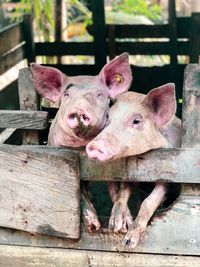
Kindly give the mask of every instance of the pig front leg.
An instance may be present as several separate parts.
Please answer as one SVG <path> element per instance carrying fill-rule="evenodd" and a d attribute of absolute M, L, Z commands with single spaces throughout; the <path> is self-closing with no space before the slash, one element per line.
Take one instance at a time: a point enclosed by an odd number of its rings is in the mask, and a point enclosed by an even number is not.
<path fill-rule="evenodd" d="M 85 183 L 82 183 L 81 186 L 81 198 L 82 213 L 83 223 L 86 231 L 90 233 L 92 233 L 95 228 L 96 232 L 100 227 L 100 223 L 95 209 L 93 205 L 90 200 L 89 194 Z"/>
<path fill-rule="evenodd" d="M 114 205 L 113 206 L 110 219 L 109 222 L 109 230 L 116 232 L 119 232 L 126 233 L 128 229 L 129 225 L 131 225 L 133 221 L 133 220 L 132 216 L 128 207 L 128 201 L 132 191 L 130 184 L 126 183 L 120 183 L 120 185 L 116 182 L 109 182 L 108 185 L 108 190 L 112 201 Z"/>
<path fill-rule="evenodd" d="M 164 202 L 166 198 L 167 184 L 161 183 L 156 183 L 156 184 L 153 190 L 149 196 L 144 200 L 141 206 L 138 214 L 132 225 L 129 228 L 127 233 L 124 238 L 123 243 L 123 245 L 132 248 L 136 247 L 139 241 L 143 239 L 147 226 L 148 223 L 150 219 L 153 215 L 157 208 Z"/>

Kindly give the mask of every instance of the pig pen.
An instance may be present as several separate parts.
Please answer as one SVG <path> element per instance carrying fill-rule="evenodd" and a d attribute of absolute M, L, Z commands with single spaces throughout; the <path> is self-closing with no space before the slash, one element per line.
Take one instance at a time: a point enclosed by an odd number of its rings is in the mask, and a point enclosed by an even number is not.
<path fill-rule="evenodd" d="M 39 131 L 48 127 L 48 113 L 44 111 L 38 111 L 38 97 L 33 87 L 30 70 L 27 68 L 20 70 L 18 82 L 20 109 L 11 111 L 5 110 L 0 110 L 0 127 L 5 129 L 0 135 L 0 226 L 0 266 L 124 266 L 200 266 L 200 234 L 199 230 L 200 220 L 200 125 L 200 86 L 200 66 L 196 64 L 190 64 L 185 68 L 183 92 L 182 127 L 182 143 L 181 148 L 161 149 L 144 154 L 138 157 L 131 157 L 103 164 L 89 161 L 83 150 L 78 150 L 49 147 L 40 144 L 40 136 Z M 134 249 L 127 249 L 121 245 L 122 235 L 109 233 L 105 227 L 101 231 L 92 234 L 86 233 L 81 225 L 80 214 L 80 180 L 87 181 L 130 181 L 152 182 L 159 179 L 168 182 L 182 183 L 181 194 L 172 206 L 159 215 L 154 215 L 143 241 Z M 22 145 L 5 144 L 6 140 L 18 129 L 22 129 Z"/>

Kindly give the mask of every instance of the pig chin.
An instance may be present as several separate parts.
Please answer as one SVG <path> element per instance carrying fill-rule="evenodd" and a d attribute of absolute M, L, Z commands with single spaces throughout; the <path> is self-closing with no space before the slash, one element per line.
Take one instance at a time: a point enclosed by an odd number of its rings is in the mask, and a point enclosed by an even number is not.
<path fill-rule="evenodd" d="M 90 125 L 86 126 L 82 124 L 79 124 L 78 126 L 73 129 L 72 130 L 75 135 L 79 138 L 84 139 L 89 141 L 91 140 L 98 135 L 100 131 L 104 128 L 105 124 L 101 125 L 98 127 L 97 127 Z"/>

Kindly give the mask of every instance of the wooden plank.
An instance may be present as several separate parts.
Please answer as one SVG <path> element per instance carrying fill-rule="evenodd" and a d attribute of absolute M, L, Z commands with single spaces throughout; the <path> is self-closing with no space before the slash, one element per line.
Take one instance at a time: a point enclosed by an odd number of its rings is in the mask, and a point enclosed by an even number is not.
<path fill-rule="evenodd" d="M 7 110 L 0 110 L 0 128 L 9 128 L 7 127 L 18 129 L 27 129 L 42 130 L 47 128 L 48 124 L 48 112 L 40 111 L 33 111 Z"/>
<path fill-rule="evenodd" d="M 41 42 L 36 42 L 35 45 L 35 54 L 38 55 L 54 56 L 71 55 L 94 55 L 94 46 L 93 42 L 45 42 L 39 43 Z"/>
<path fill-rule="evenodd" d="M 162 25 L 117 25 L 111 24 L 106 26 L 108 35 L 109 30 L 114 27 L 115 29 L 115 38 L 168 38 L 169 36 L 169 26 L 168 24 Z"/>
<path fill-rule="evenodd" d="M 170 209 L 157 213 L 153 218 L 147 228 L 147 231 L 145 235 L 144 240 L 139 243 L 137 247 L 133 249 L 129 249 L 122 246 L 122 241 L 123 235 L 110 233 L 107 229 L 101 228 L 99 232 L 91 234 L 86 233 L 83 229 L 81 232 L 81 238 L 76 241 L 56 237 L 52 237 L 37 235 L 30 235 L 29 233 L 7 229 L 0 228 L 0 244 L 20 245 L 46 247 L 54 247 L 86 250 L 122 252 L 147 253 L 160 254 L 187 255 L 200 256 L 199 244 L 200 236 L 200 232 L 197 231 L 200 221 L 200 209 L 199 186 L 197 186 L 198 190 L 193 195 L 189 194 L 181 195 Z"/>
<path fill-rule="evenodd" d="M 22 22 L 18 23 L 15 23 L 4 28 L 0 30 L 0 54 L 1 56 L 6 53 L 20 44 L 24 41 L 24 38 L 23 33 L 21 28 L 22 26 Z"/>
<path fill-rule="evenodd" d="M 6 129 L 2 132 L 0 134 L 0 145 L 4 143 L 15 131 L 17 129 L 12 128 L 8 128 Z"/>
<path fill-rule="evenodd" d="M 112 180 L 125 181 L 134 182 L 132 181 L 153 182 L 159 180 L 170 182 L 193 183 L 200 183 L 199 177 L 200 165 L 200 149 L 191 149 L 176 148 L 172 149 L 161 149 L 146 153 L 140 156 L 136 157 L 131 157 L 124 159 L 113 161 L 106 163 L 101 163 L 89 160 L 83 153 L 81 156 L 80 168 L 81 176 L 81 180 L 105 181 Z"/>
<path fill-rule="evenodd" d="M 182 256 L 177 256 L 173 255 L 167 256 L 161 255 L 120 253 L 121 252 L 105 252 L 87 251 L 64 249 L 54 249 L 38 248 L 18 246 L 0 246 L 0 264 L 7 267 L 10 266 L 20 267 L 29 266 L 39 267 L 43 266 L 48 267 L 56 266 L 77 267 L 82 267 L 103 266 L 110 267 L 108 266 L 123 267 L 123 266 L 130 267 L 136 266 L 139 267 L 147 267 L 152 266 L 157 267 L 161 267 L 165 266 L 170 267 L 198 267 L 200 263 L 200 257 Z"/>
<path fill-rule="evenodd" d="M 7 71 L 9 69 L 14 66 L 19 62 L 25 58 L 25 45 L 23 45 L 8 53 L 3 56 L 0 57 L 0 75 Z"/>
<path fill-rule="evenodd" d="M 46 42 L 42 43 L 35 43 L 35 51 L 36 55 L 56 56 L 69 55 L 94 55 L 94 48 L 93 43 L 89 42 L 82 43 L 76 42 L 72 42 L 68 43 L 64 42 L 60 42 L 49 43 Z M 153 54 L 157 55 L 170 54 L 170 44 L 168 41 L 158 42 L 153 41 L 149 42 L 145 42 L 141 41 L 141 42 L 135 41 L 137 42 L 129 41 L 119 42 L 118 39 L 115 43 L 117 47 L 117 54 L 119 54 L 123 51 L 129 51 L 130 54 L 134 55 L 138 54 L 149 55 Z M 190 51 L 190 41 L 179 41 L 177 49 L 179 55 L 188 55 Z M 111 51 L 110 43 L 107 43 L 106 54 L 110 54 L 115 52 Z M 116 33 L 116 28 L 115 31 Z"/>
<path fill-rule="evenodd" d="M 182 147 L 200 147 L 200 65 L 195 64 L 191 64 L 186 67 L 184 77 L 184 81 L 183 102 L 182 125 Z"/>
<path fill-rule="evenodd" d="M 0 146 L 0 194 L 1 198 L 0 209 L 0 225 L 4 227 L 12 228 L 30 232 L 62 237 L 75 238 L 79 238 L 80 226 L 80 216 L 79 203 L 80 201 L 78 159 L 77 155 L 70 152 L 65 151 L 57 153 L 57 150 L 53 148 L 48 148 L 48 154 L 42 149 L 38 147 L 36 149 L 32 146 L 23 147 L 7 145 Z"/>
<path fill-rule="evenodd" d="M 19 77 L 18 81 L 19 89 L 19 95 L 20 109 L 22 110 L 26 110 L 30 111 L 33 110 L 35 111 L 39 109 L 39 99 L 35 89 L 34 89 L 31 71 L 30 68 L 24 68 L 19 71 Z M 39 144 L 39 134 L 37 131 L 33 131 L 27 130 L 22 133 L 23 137 L 23 144 Z"/>

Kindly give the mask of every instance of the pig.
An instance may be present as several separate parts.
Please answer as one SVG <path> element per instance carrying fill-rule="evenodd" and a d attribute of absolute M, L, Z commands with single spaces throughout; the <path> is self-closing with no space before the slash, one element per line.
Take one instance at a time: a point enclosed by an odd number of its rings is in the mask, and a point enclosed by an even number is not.
<path fill-rule="evenodd" d="M 172 82 L 151 90 L 147 95 L 134 92 L 126 92 L 118 96 L 116 102 L 110 109 L 108 122 L 106 127 L 86 146 L 86 151 L 89 158 L 104 161 L 117 159 L 123 157 L 139 155 L 153 149 L 173 147 L 180 146 L 180 132 L 181 122 L 175 115 L 176 108 L 175 91 L 175 87 Z M 123 240 L 123 245 L 134 248 L 143 237 L 150 219 L 156 210 L 168 197 L 169 190 L 174 188 L 175 196 L 178 196 L 179 189 L 176 184 L 170 184 L 159 181 L 159 176 L 151 192 L 141 205 L 138 214 L 133 223 L 128 224 L 128 230 Z M 116 232 L 123 228 L 127 220 L 127 203 L 132 191 L 138 185 L 133 183 L 132 187 L 127 183 L 123 184 L 119 189 L 114 190 L 115 199 L 109 223 L 109 228 Z"/>
<path fill-rule="evenodd" d="M 116 96 L 128 90 L 132 81 L 132 75 L 129 63 L 128 53 L 124 53 L 112 60 L 105 65 L 97 76 L 78 76 L 70 77 L 55 68 L 49 67 L 45 67 L 35 63 L 31 63 L 31 68 L 34 87 L 39 94 L 46 99 L 59 104 L 59 109 L 49 131 L 48 140 L 48 145 L 59 147 L 82 147 L 86 145 L 103 129 L 106 124 L 109 108 L 110 99 L 115 99 Z M 87 231 L 91 232 L 94 227 L 98 231 L 100 224 L 95 210 L 89 199 L 89 195 L 83 183 L 82 194 L 83 218 L 85 227 Z"/>

